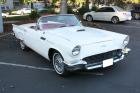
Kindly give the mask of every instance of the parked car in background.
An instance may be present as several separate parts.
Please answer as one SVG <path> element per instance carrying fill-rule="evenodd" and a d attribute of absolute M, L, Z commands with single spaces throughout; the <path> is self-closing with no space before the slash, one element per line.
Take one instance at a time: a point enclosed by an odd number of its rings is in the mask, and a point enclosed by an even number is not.
<path fill-rule="evenodd" d="M 8 11 L 9 9 L 9 7 L 7 6 L 3 6 L 5 5 L 1 6 L 2 11 Z"/>
<path fill-rule="evenodd" d="M 132 16 L 133 18 L 138 20 L 139 18 L 140 20 L 140 4 L 134 4 L 133 7 L 132 12 L 131 10 Z"/>
<path fill-rule="evenodd" d="M 36 9 L 38 13 L 43 12 L 47 12 L 49 10 L 46 8 L 38 8 L 40 9 Z"/>
<path fill-rule="evenodd" d="M 32 9 L 30 8 L 23 8 L 21 9 L 16 11 L 16 14 L 22 15 L 29 14 L 31 13 Z"/>
<path fill-rule="evenodd" d="M 131 20 L 132 19 L 131 12 L 128 12 L 119 7 L 115 6 L 105 6 L 107 7 L 103 7 L 99 9 L 96 11 L 94 11 L 88 12 L 83 15 L 83 19 L 87 20 L 88 21 L 98 20 L 103 21 L 110 21 L 115 24 L 119 22 L 124 21 Z"/>
<path fill-rule="evenodd" d="M 2 18 L 4 18 L 8 17 L 8 14 L 4 13 L 2 13 Z"/>
<path fill-rule="evenodd" d="M 66 15 L 53 15 L 43 16 L 38 19 L 37 23 L 31 23 L 20 25 L 13 25 L 13 31 L 15 35 L 16 38 L 19 39 L 20 43 L 21 49 L 26 50 L 28 47 L 32 49 L 44 57 L 52 62 L 55 70 L 59 75 L 65 75 L 68 71 L 72 71 L 82 69 L 89 70 L 99 68 L 105 68 L 109 66 L 111 66 L 124 58 L 125 54 L 129 53 L 129 48 L 128 50 L 127 45 L 129 42 L 129 36 L 127 35 L 117 33 L 99 29 L 95 28 L 88 27 L 82 26 L 82 25 L 78 19 L 73 15 L 69 14 L 64 14 Z"/>

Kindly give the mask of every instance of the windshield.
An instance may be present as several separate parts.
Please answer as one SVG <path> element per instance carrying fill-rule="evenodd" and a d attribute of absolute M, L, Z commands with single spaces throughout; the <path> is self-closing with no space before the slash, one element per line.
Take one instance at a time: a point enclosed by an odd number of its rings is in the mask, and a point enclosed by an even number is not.
<path fill-rule="evenodd" d="M 125 10 L 117 6 L 115 6 L 116 10 L 119 11 L 125 11 Z"/>
<path fill-rule="evenodd" d="M 77 18 L 73 15 L 55 15 L 53 16 L 45 16 L 41 18 L 40 17 L 39 23 L 43 24 L 44 25 L 45 23 L 47 28 L 45 28 L 45 26 L 41 29 L 54 28 L 64 27 L 73 26 L 80 26 L 81 24 Z"/>

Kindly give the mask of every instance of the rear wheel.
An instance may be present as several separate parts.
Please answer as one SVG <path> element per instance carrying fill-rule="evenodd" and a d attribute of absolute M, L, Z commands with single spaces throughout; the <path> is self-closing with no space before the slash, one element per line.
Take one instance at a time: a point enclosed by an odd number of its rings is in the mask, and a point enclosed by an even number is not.
<path fill-rule="evenodd" d="M 115 24 L 117 24 L 119 22 L 119 18 L 117 16 L 113 16 L 115 17 L 112 17 L 111 22 Z"/>
<path fill-rule="evenodd" d="M 52 59 L 54 68 L 57 74 L 62 75 L 60 76 L 65 76 L 67 74 L 67 70 L 65 68 L 64 60 L 60 53 L 58 52 L 54 52 L 53 54 L 53 58 Z"/>
<path fill-rule="evenodd" d="M 91 15 L 87 15 L 86 20 L 90 22 L 94 21 L 93 20 L 93 17 Z"/>
<path fill-rule="evenodd" d="M 133 14 L 134 18 L 135 19 L 137 20 L 140 19 L 140 14 L 136 13 Z"/>
<path fill-rule="evenodd" d="M 20 42 L 20 47 L 23 51 L 27 51 L 29 49 L 24 43 L 21 39 Z"/>

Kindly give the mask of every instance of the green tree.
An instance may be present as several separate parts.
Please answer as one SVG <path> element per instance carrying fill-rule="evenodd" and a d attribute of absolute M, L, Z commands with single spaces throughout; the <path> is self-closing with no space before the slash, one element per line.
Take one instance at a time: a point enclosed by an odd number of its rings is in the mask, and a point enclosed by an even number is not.
<path fill-rule="evenodd" d="M 60 0 L 52 0 L 52 4 L 54 4 L 58 1 Z"/>
<path fill-rule="evenodd" d="M 19 1 L 23 4 L 27 4 L 38 0 L 21 0 Z"/>
<path fill-rule="evenodd" d="M 0 0 L 0 4 L 2 4 L 6 3 L 6 0 Z"/>

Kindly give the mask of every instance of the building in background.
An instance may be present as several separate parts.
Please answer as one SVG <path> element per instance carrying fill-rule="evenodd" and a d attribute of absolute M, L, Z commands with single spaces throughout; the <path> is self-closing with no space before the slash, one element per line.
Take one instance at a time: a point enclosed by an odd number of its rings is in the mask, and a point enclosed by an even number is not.
<path fill-rule="evenodd" d="M 21 4 L 20 0 L 13 0 L 13 8 L 17 8 L 17 7 L 21 6 Z"/>
<path fill-rule="evenodd" d="M 4 0 L 3 4 L 2 2 L 1 5 L 2 9 L 3 7 L 2 11 L 4 9 L 5 10 L 9 10 L 10 9 L 11 10 L 15 8 L 20 6 L 21 4 L 20 5 L 20 0 Z"/>
<path fill-rule="evenodd" d="M 1 8 L 0 9 L 0 33 L 4 32 L 3 31 L 3 26 L 2 13 Z M 0 6 L 1 7 L 1 5 Z"/>
<path fill-rule="evenodd" d="M 6 0 L 5 5 L 6 6 L 10 8 L 8 9 L 13 9 L 14 7 L 13 2 L 15 1 L 11 0 Z"/>

